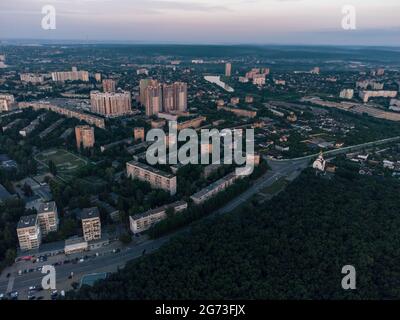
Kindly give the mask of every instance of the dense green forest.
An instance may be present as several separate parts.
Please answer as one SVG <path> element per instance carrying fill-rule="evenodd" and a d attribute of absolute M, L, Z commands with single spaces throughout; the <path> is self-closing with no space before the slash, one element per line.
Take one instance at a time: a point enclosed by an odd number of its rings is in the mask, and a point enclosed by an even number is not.
<path fill-rule="evenodd" d="M 67 297 L 78 299 L 362 299 L 391 299 L 400 297 L 400 229 L 399 200 L 400 184 L 397 180 L 360 176 L 350 170 L 340 169 L 332 179 L 317 177 L 312 170 L 307 170 L 284 191 L 272 200 L 260 206 L 252 203 L 236 212 L 197 223 L 188 234 L 181 235 L 162 248 L 158 252 L 129 263 L 125 269 L 92 287 L 83 287 L 79 292 L 71 292 Z M 341 281 L 344 276 L 341 272 L 343 265 L 353 265 L 357 272 L 357 290 L 344 291 L 341 287 Z"/>

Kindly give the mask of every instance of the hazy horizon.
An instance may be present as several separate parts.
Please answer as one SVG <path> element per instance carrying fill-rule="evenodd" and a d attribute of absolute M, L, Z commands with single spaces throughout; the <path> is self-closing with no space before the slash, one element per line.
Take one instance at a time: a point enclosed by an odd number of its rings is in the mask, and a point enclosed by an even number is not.
<path fill-rule="evenodd" d="M 208 44 L 293 45 L 340 45 L 363 46 L 398 46 L 400 30 L 400 1 L 394 0 L 377 1 L 373 0 L 220 0 L 78 0 L 20 0 L 6 1 L 0 2 L 0 39 L 27 39 L 47 41 L 80 41 L 137 43 L 155 44 L 159 43 L 174 44 Z M 57 30 L 42 30 L 41 21 L 44 16 L 41 12 L 43 5 L 53 5 L 57 12 Z M 357 13 L 357 30 L 343 30 L 341 24 L 343 16 L 342 9 L 343 5 L 354 5 Z"/>

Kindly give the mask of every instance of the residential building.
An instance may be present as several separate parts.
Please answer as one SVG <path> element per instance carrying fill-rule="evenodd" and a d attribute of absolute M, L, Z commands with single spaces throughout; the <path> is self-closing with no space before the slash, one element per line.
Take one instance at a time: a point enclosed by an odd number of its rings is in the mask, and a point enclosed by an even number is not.
<path fill-rule="evenodd" d="M 55 72 L 51 73 L 52 79 L 52 80 L 56 82 L 75 81 L 79 81 L 88 82 L 89 80 L 89 75 L 88 71 L 78 71 L 76 67 L 72 67 L 72 71 L 62 72 Z"/>
<path fill-rule="evenodd" d="M 131 113 L 131 92 L 105 92 L 93 91 L 90 93 L 91 103 L 91 111 L 95 113 L 100 114 L 107 117 L 112 117 L 124 115 Z"/>
<path fill-rule="evenodd" d="M 20 250 L 25 251 L 39 248 L 41 241 L 41 233 L 38 221 L 38 215 L 30 215 L 28 216 L 22 216 L 19 221 L 17 227 L 17 234 L 19 241 Z"/>
<path fill-rule="evenodd" d="M 79 149 L 80 149 L 82 145 L 84 149 L 93 147 L 95 142 L 94 129 L 94 128 L 87 125 L 83 125 L 75 127 L 75 131 L 77 147 Z"/>
<path fill-rule="evenodd" d="M 103 91 L 105 92 L 114 93 L 116 90 L 116 82 L 114 80 L 110 79 L 104 79 L 102 83 L 103 87 Z"/>
<path fill-rule="evenodd" d="M 9 94 L 0 94 L 0 112 L 11 111 L 13 108 L 15 101 L 14 96 Z"/>
<path fill-rule="evenodd" d="M 177 201 L 177 202 L 160 207 L 155 209 L 149 210 L 141 214 L 134 215 L 129 217 L 130 223 L 130 229 L 134 234 L 142 232 L 148 229 L 155 224 L 167 218 L 167 210 L 172 209 L 174 213 L 180 212 L 188 208 L 188 204 L 184 201 Z"/>
<path fill-rule="evenodd" d="M 45 82 L 44 77 L 45 76 L 36 74 L 28 73 L 23 73 L 21 74 L 20 75 L 20 79 L 22 82 L 35 84 L 39 84 Z"/>
<path fill-rule="evenodd" d="M 101 224 L 100 215 L 99 211 L 97 207 L 93 207 L 91 208 L 87 208 L 82 210 L 82 215 L 81 215 L 83 234 L 84 240 L 88 242 L 88 241 L 97 240 L 101 239 Z"/>
<path fill-rule="evenodd" d="M 354 90 L 352 89 L 345 89 L 340 92 L 340 98 L 345 99 L 352 99 L 354 96 Z"/>
<path fill-rule="evenodd" d="M 176 176 L 166 172 L 157 169 L 145 164 L 135 161 L 131 161 L 126 164 L 127 166 L 127 176 L 133 178 L 143 181 L 149 182 L 153 188 L 162 189 L 169 192 L 172 195 L 176 194 L 177 183 Z"/>
<path fill-rule="evenodd" d="M 226 189 L 234 183 L 237 179 L 241 177 L 242 176 L 237 175 L 233 172 L 215 182 L 198 192 L 191 196 L 191 198 L 195 204 L 201 204 L 215 196 L 222 191 Z"/>
<path fill-rule="evenodd" d="M 227 77 L 231 77 L 232 69 L 232 64 L 230 63 L 226 63 L 225 66 L 225 76 Z"/>
<path fill-rule="evenodd" d="M 56 203 L 53 201 L 47 203 L 43 203 L 39 206 L 38 215 L 37 213 L 38 219 L 38 221 L 41 232 L 43 236 L 46 235 L 51 232 L 56 232 L 58 229 L 59 221 L 58 217 L 58 213 Z"/>

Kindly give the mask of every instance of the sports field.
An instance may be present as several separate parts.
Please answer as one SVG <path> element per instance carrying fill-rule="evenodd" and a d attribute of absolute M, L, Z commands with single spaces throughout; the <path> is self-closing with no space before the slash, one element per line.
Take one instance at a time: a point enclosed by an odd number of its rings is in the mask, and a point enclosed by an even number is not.
<path fill-rule="evenodd" d="M 60 149 L 50 149 L 52 150 L 47 150 L 40 153 L 35 156 L 35 160 L 39 162 L 42 166 L 48 167 L 49 161 L 53 161 L 57 168 L 57 175 L 61 178 L 65 180 L 71 179 L 78 170 L 87 164 L 87 160 L 70 152 L 66 150 Z"/>

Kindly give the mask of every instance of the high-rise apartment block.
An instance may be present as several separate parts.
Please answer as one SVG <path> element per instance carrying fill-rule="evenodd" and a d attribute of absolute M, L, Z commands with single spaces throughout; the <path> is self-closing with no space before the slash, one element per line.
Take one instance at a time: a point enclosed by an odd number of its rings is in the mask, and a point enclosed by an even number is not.
<path fill-rule="evenodd" d="M 105 92 L 93 91 L 90 93 L 91 103 L 91 111 L 95 113 L 100 114 L 107 117 L 115 117 L 125 115 L 131 113 L 131 92 Z"/>
<path fill-rule="evenodd" d="M 104 92 L 108 92 L 112 93 L 116 91 L 116 82 L 114 80 L 110 79 L 104 79 L 102 83 Z"/>
<path fill-rule="evenodd" d="M 38 221 L 39 225 L 42 235 L 47 235 L 48 233 L 57 231 L 59 223 L 58 214 L 56 203 L 53 200 L 52 202 L 44 203 L 39 206 L 38 212 L 37 217 L 38 215 Z"/>
<path fill-rule="evenodd" d="M 97 207 L 93 207 L 91 208 L 83 209 L 82 212 L 81 216 L 82 224 L 83 236 L 85 241 L 91 241 L 101 239 L 101 224 L 100 215 L 99 211 Z"/>
<path fill-rule="evenodd" d="M 52 79 L 52 80 L 56 82 L 75 81 L 81 81 L 88 82 L 89 80 L 89 75 L 88 71 L 78 71 L 76 67 L 72 67 L 72 71 L 62 72 L 55 72 L 51 73 Z"/>
<path fill-rule="evenodd" d="M 133 178 L 143 181 L 149 182 L 152 187 L 158 189 L 162 189 L 169 192 L 172 195 L 176 194 L 177 183 L 176 176 L 166 172 L 157 169 L 142 163 L 135 161 L 131 161 L 127 163 L 127 176 Z"/>
<path fill-rule="evenodd" d="M 96 82 L 101 82 L 102 78 L 102 74 L 100 73 L 95 73 L 94 77 L 95 77 Z"/>
<path fill-rule="evenodd" d="M 20 250 L 25 251 L 39 248 L 41 241 L 41 232 L 38 221 L 38 215 L 30 215 L 28 216 L 22 216 L 19 221 L 17 227 L 17 233 L 19 242 Z"/>
<path fill-rule="evenodd" d="M 232 64 L 230 63 L 226 63 L 225 66 L 225 75 L 226 77 L 230 77 L 232 72 Z"/>
<path fill-rule="evenodd" d="M 79 150 L 81 147 L 81 145 L 84 149 L 88 148 L 92 148 L 94 145 L 95 141 L 94 128 L 87 125 L 83 125 L 75 127 L 75 131 L 77 147 Z"/>
<path fill-rule="evenodd" d="M 156 115 L 161 112 L 183 111 L 187 111 L 187 84 L 183 82 L 176 82 L 172 84 L 161 84 L 156 80 L 148 79 L 140 80 L 140 103 L 145 106 L 146 114 L 148 116 Z"/>

